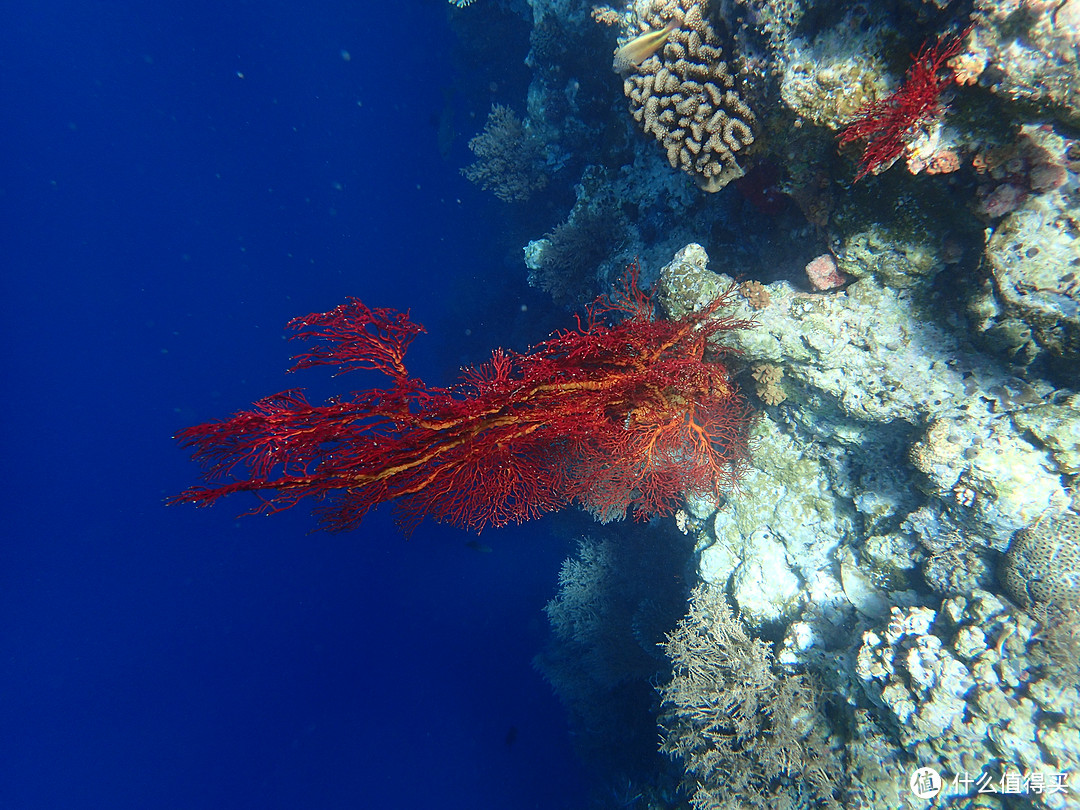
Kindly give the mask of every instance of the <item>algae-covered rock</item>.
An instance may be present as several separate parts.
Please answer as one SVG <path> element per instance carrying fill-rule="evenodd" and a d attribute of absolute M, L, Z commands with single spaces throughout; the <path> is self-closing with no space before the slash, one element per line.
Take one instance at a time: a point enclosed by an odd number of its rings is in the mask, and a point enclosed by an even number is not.
<path fill-rule="evenodd" d="M 945 267 L 944 254 L 941 237 L 933 231 L 901 233 L 892 226 L 875 222 L 862 229 L 845 235 L 836 256 L 838 269 L 845 274 L 857 278 L 871 276 L 884 285 L 894 287 L 910 287 L 933 277 Z"/>
<path fill-rule="evenodd" d="M 927 428 L 922 438 L 912 446 L 909 457 L 913 465 L 927 476 L 928 490 L 946 501 L 954 511 L 962 512 L 975 523 L 994 548 L 1002 551 L 1013 532 L 1026 525 L 1049 508 L 1063 508 L 1069 500 L 1056 467 L 1047 451 L 1030 443 L 1007 416 L 956 415 L 935 419 Z"/>
<path fill-rule="evenodd" d="M 920 423 L 927 415 L 959 406 L 967 398 L 965 370 L 955 363 L 963 354 L 957 339 L 934 324 L 912 318 L 907 302 L 895 291 L 866 278 L 843 291 L 827 294 L 803 294 L 780 282 L 768 285 L 771 304 L 757 313 L 743 303 L 734 303 L 731 313 L 737 316 L 757 319 L 757 327 L 725 333 L 725 342 L 747 359 L 783 366 L 787 400 L 814 406 L 803 411 L 811 418 L 834 415 L 830 432 L 847 433 L 846 441 L 857 443 L 862 440 L 857 423 L 885 423 L 896 420 L 912 424 Z M 979 369 L 986 380 L 995 379 L 990 369 Z"/>
<path fill-rule="evenodd" d="M 957 249 L 967 243 L 982 243 L 973 218 L 962 206 L 958 206 L 947 196 L 921 192 L 909 175 L 901 174 L 887 177 L 888 193 L 872 186 L 857 186 L 838 200 L 829 222 L 833 250 L 839 271 L 854 278 L 871 277 L 884 286 L 898 288 L 923 288 L 950 263 L 958 258 Z"/>
<path fill-rule="evenodd" d="M 787 551 L 784 545 L 768 528 L 761 527 L 745 539 L 743 545 L 743 558 L 735 571 L 732 584 L 734 597 L 742 615 L 757 623 L 775 621 L 792 613 L 800 590 L 800 582 L 787 560 Z"/>
<path fill-rule="evenodd" d="M 792 615 L 803 582 L 831 571 L 836 545 L 851 537 L 855 526 L 851 512 L 831 490 L 822 460 L 815 457 L 766 416 L 755 426 L 753 466 L 740 481 L 741 496 L 733 497 L 716 516 L 714 523 L 715 546 L 703 551 L 698 571 L 704 580 L 727 583 L 730 576 L 738 605 L 746 618 L 754 624 L 772 621 Z"/>
<path fill-rule="evenodd" d="M 660 284 L 657 294 L 658 302 L 669 319 L 676 320 L 691 312 L 704 307 L 731 285 L 725 286 L 722 278 L 706 269 L 709 259 L 704 247 L 692 242 L 677 252 L 671 262 L 664 266 L 660 273 Z"/>
<path fill-rule="evenodd" d="M 1080 474 L 1080 396 L 1073 395 L 1063 404 L 1053 404 L 1047 403 L 1020 410 L 1013 417 L 1018 429 L 1029 432 L 1043 446 L 1047 448 L 1058 465 L 1061 474 L 1070 476 Z"/>
<path fill-rule="evenodd" d="M 1031 196 L 1023 206 L 1010 214 L 998 225 L 987 243 L 985 253 L 995 284 L 995 291 L 1004 314 L 1020 320 L 1030 329 L 1030 339 L 1066 371 L 1075 372 L 1080 369 L 1080 238 L 1080 212 L 1061 192 Z M 984 330 L 990 328 L 995 321 L 983 323 Z"/>
<path fill-rule="evenodd" d="M 1069 501 L 1062 477 L 1076 460 L 1072 400 L 1048 406 L 1052 388 L 1045 384 L 1016 381 L 988 357 L 971 352 L 954 333 L 913 313 L 909 294 L 864 278 L 842 291 L 825 294 L 799 293 L 783 281 L 767 285 L 770 303 L 758 311 L 736 296 L 725 314 L 758 321 L 755 327 L 725 333 L 723 339 L 747 365 L 763 362 L 783 367 L 786 399 L 778 410 L 803 431 L 780 440 L 779 423 L 771 416 L 761 420 L 754 468 L 745 479 L 747 496 L 734 498 L 728 512 L 736 517 L 740 539 L 766 525 L 787 543 L 800 532 L 779 526 L 772 505 L 783 498 L 812 514 L 826 501 L 860 512 L 865 533 L 889 535 L 919 505 L 917 488 L 902 466 L 903 449 L 889 455 L 883 436 L 902 444 L 912 441 L 907 458 L 922 475 L 921 489 L 951 513 L 950 525 L 927 528 L 928 543 L 946 546 L 933 538 L 963 525 L 974 546 L 1004 550 L 1012 534 L 1049 508 L 1063 508 Z M 661 299 L 672 316 L 700 305 L 733 282 L 706 269 L 707 256 L 701 246 L 688 245 L 662 273 Z M 820 460 L 809 461 L 809 435 L 835 448 L 847 448 L 878 474 L 862 474 L 834 490 L 827 481 L 832 469 Z M 781 481 L 788 470 L 801 464 L 806 470 Z M 774 459 L 769 457 L 787 442 L 789 446 Z"/>
<path fill-rule="evenodd" d="M 892 91 L 894 82 L 879 54 L 884 50 L 880 41 L 880 28 L 859 33 L 846 28 L 834 28 L 821 33 L 810 42 L 798 37 L 791 39 L 787 49 L 779 55 L 783 68 L 780 87 L 781 98 L 795 114 L 818 125 L 837 130 L 851 123 L 864 107 L 881 101 Z"/>
<path fill-rule="evenodd" d="M 1077 58 L 1077 49 L 1080 44 L 1080 3 L 1075 0 L 1059 0 L 1055 2 L 1022 2 L 1018 0 L 974 0 L 973 27 L 965 43 L 965 50 L 956 62 L 962 82 L 975 81 L 1007 99 L 1029 104 L 1033 103 L 1073 124 L 1080 124 L 1080 62 Z"/>

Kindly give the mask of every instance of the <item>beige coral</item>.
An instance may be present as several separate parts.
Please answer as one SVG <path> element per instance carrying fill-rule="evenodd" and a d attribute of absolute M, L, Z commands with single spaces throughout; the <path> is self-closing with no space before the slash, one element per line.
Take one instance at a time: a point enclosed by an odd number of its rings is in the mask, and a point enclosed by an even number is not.
<path fill-rule="evenodd" d="M 784 374 L 780 367 L 768 364 L 758 364 L 753 367 L 752 376 L 756 383 L 756 392 L 760 399 L 768 405 L 778 405 L 787 399 L 787 395 L 781 384 Z"/>
<path fill-rule="evenodd" d="M 719 36 L 703 14 L 704 3 L 690 0 L 658 0 L 645 11 L 635 15 L 624 35 L 626 41 L 673 26 L 662 48 L 639 64 L 629 66 L 624 81 L 624 92 L 630 102 L 630 110 L 645 132 L 654 136 L 661 145 L 671 166 L 691 174 L 702 189 L 713 193 L 745 173 L 735 155 L 754 142 L 755 115 L 738 91 L 736 78 L 730 65 L 724 58 Z"/>
<path fill-rule="evenodd" d="M 609 26 L 617 25 L 621 22 L 622 18 L 621 14 L 617 11 L 609 6 L 598 6 L 592 6 L 591 13 L 592 18 L 598 23 Z"/>
<path fill-rule="evenodd" d="M 754 280 L 750 280 L 741 283 L 738 288 L 740 294 L 747 302 L 751 309 L 756 310 L 764 309 L 770 302 L 770 296 L 768 291 L 761 282 Z"/>

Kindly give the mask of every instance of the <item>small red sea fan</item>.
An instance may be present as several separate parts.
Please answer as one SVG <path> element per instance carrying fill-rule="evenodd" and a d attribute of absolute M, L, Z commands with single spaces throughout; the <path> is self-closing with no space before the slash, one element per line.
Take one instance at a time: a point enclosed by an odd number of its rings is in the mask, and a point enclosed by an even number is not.
<path fill-rule="evenodd" d="M 960 52 L 966 31 L 958 37 L 942 36 L 934 43 L 925 43 L 916 56 L 901 86 L 884 100 L 869 104 L 841 134 L 839 140 L 841 146 L 857 140 L 866 141 L 856 182 L 869 174 L 878 174 L 891 166 L 904 152 L 906 136 L 917 126 L 934 118 L 939 114 L 939 99 L 942 92 L 955 81 L 955 76 L 945 64 Z"/>

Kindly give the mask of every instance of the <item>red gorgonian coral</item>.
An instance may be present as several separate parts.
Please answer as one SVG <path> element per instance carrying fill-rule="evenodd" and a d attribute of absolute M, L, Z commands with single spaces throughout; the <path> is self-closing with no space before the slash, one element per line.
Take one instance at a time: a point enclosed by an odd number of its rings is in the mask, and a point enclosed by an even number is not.
<path fill-rule="evenodd" d="M 866 140 L 855 182 L 870 174 L 878 174 L 888 168 L 904 153 L 907 140 L 913 136 L 920 125 L 935 118 L 940 112 L 939 99 L 942 92 L 956 80 L 953 73 L 945 64 L 960 52 L 965 32 L 958 37 L 942 36 L 934 43 L 925 43 L 915 57 L 900 87 L 884 100 L 868 104 L 840 135 L 839 141 L 842 146 L 857 140 Z"/>
<path fill-rule="evenodd" d="M 424 517 L 474 530 L 520 522 L 576 502 L 603 520 L 671 513 L 683 492 L 716 499 L 734 483 L 747 461 L 751 413 L 711 342 L 719 333 L 751 324 L 719 315 L 733 288 L 703 309 L 671 322 L 655 318 L 650 298 L 637 288 L 637 265 L 630 267 L 618 300 L 596 301 L 576 329 L 554 334 L 525 355 L 496 349 L 488 363 L 463 370 L 461 380 L 451 388 L 435 388 L 409 377 L 403 362 L 407 347 L 424 330 L 399 311 L 369 308 L 355 298 L 330 312 L 297 318 L 288 325 L 316 345 L 298 358 L 293 370 L 321 365 L 380 371 L 392 384 L 312 406 L 297 389 L 268 397 L 226 420 L 187 428 L 176 437 L 205 465 L 210 485 L 189 488 L 171 502 L 205 505 L 232 493 L 253 492 L 263 499 L 254 512 L 283 510 L 308 497 L 327 499 L 319 509 L 322 526 L 331 530 L 354 529 L 373 506 L 395 501 L 400 526 L 407 535 Z"/>

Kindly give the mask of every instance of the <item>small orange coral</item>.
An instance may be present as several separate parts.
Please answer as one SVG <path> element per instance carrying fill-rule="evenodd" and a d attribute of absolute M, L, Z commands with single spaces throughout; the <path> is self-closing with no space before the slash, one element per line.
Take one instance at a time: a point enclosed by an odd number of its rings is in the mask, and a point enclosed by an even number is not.
<path fill-rule="evenodd" d="M 761 310 L 768 306 L 770 302 L 770 295 L 764 285 L 757 281 L 752 280 L 741 283 L 738 288 L 739 293 L 747 302 L 750 307 L 755 310 Z"/>
<path fill-rule="evenodd" d="M 943 150 L 936 153 L 930 160 L 927 165 L 926 170 L 927 174 L 941 174 L 950 173 L 956 171 L 960 168 L 960 159 L 957 153 L 953 150 Z"/>

